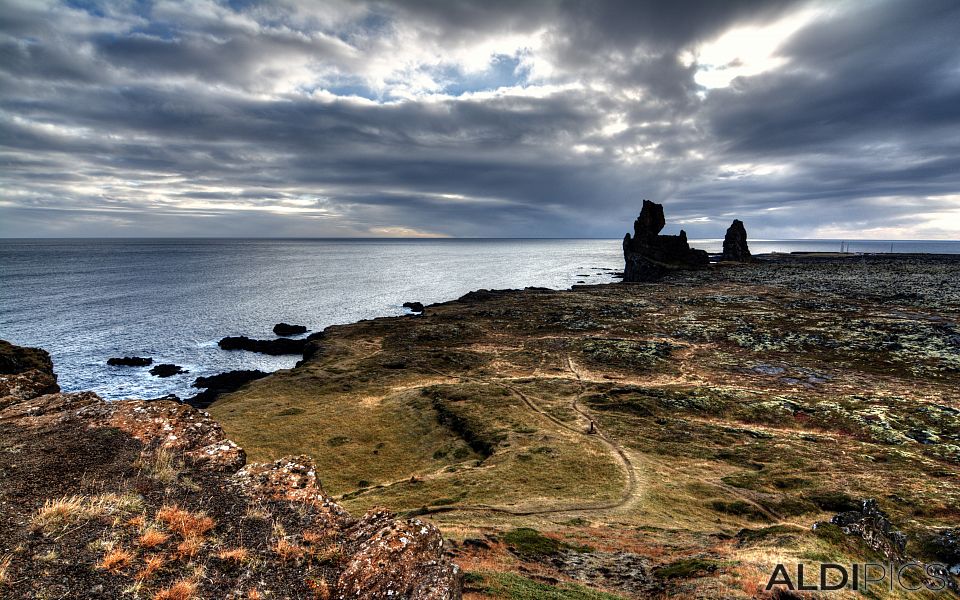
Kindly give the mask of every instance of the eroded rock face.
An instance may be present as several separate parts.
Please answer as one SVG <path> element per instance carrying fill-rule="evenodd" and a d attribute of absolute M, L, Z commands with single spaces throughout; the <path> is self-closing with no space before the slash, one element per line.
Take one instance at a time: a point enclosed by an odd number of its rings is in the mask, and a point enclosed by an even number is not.
<path fill-rule="evenodd" d="M 4 340 L 0 340 L 0 408 L 18 400 L 24 400 L 43 394 L 55 393 L 60 391 L 49 354 L 41 349 L 16 346 Z"/>
<path fill-rule="evenodd" d="M 113 539 L 117 545 L 135 549 L 139 534 L 124 518 L 85 516 L 65 534 L 48 535 L 35 527 L 37 512 L 45 503 L 65 499 L 94 506 L 122 500 L 162 528 L 161 512 L 186 515 L 187 522 L 208 523 L 196 536 L 193 554 L 184 559 L 182 544 L 152 548 L 151 552 L 166 561 L 162 579 L 146 583 L 159 589 L 181 579 L 196 587 L 194 597 L 226 597 L 243 588 L 262 597 L 320 597 L 348 599 L 458 600 L 461 596 L 460 570 L 443 557 L 441 533 L 433 526 L 417 519 L 401 521 L 381 509 L 356 520 L 323 492 L 314 464 L 307 456 L 286 457 L 270 463 L 245 465 L 246 455 L 207 413 L 170 400 L 106 402 L 92 392 L 42 394 L 53 375 L 31 367 L 21 372 L 0 374 L 0 447 L 22 447 L 29 438 L 68 441 L 70 461 L 83 466 L 83 476 L 71 481 L 62 476 L 62 458 L 46 457 L 43 450 L 15 468 L 0 468 L 0 489 L 14 494 L 5 498 L 5 527 L 13 525 L 0 542 L 0 555 L 9 553 L 12 597 L 81 597 L 95 589 L 97 597 L 121 597 L 137 575 L 134 568 L 108 571 L 96 566 L 104 551 L 89 539 Z M 220 554 L 233 546 L 218 546 L 218 539 L 231 536 L 245 543 L 257 558 L 238 570 Z M 43 577 L 36 576 L 34 554 L 55 552 L 59 558 Z M 312 551 L 326 557 L 324 548 L 335 548 L 336 561 L 305 559 Z M 193 562 L 204 565 L 204 579 L 194 578 Z M 34 484 L 32 480 L 56 482 L 57 489 Z M 279 529 L 257 525 L 257 518 L 268 524 L 281 523 Z M 87 481 L 98 481 L 94 492 L 83 487 Z M 15 356 L 17 347 L 7 344 L 6 351 Z M 167 464 L 173 473 L 157 474 Z"/>
<path fill-rule="evenodd" d="M 723 244 L 722 261 L 745 262 L 749 262 L 753 260 L 747 241 L 747 234 L 743 222 L 737 219 L 735 219 L 727 230 L 725 236 Z"/>
<path fill-rule="evenodd" d="M 624 281 L 631 282 L 654 281 L 673 271 L 706 268 L 709 263 L 709 257 L 705 251 L 690 248 L 685 231 L 681 230 L 680 234 L 675 236 L 658 234 L 666 224 L 662 205 L 644 199 L 641 213 L 634 223 L 634 234 L 626 233 L 623 243 L 625 262 Z"/>

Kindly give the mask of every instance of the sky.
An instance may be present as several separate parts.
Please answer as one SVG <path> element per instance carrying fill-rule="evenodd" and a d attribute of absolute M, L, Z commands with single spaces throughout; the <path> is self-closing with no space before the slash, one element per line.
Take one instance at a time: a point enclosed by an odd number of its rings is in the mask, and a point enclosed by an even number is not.
<path fill-rule="evenodd" d="M 623 237 L 646 198 L 665 204 L 669 233 L 684 228 L 692 238 L 720 238 L 733 218 L 743 219 L 752 238 L 959 239 L 960 220 L 960 4 L 954 0 L 759 1 L 751 0 L 494 0 L 320 1 L 192 0 L 0 0 L 0 237 L 148 236 L 317 237 Z"/>

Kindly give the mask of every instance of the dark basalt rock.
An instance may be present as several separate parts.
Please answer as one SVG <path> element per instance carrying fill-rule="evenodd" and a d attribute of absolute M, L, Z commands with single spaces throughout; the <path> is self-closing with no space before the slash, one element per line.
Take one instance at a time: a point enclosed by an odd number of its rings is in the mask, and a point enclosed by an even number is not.
<path fill-rule="evenodd" d="M 409 309 L 415 313 L 423 313 L 425 309 L 424 305 L 419 302 L 404 302 L 402 306 Z"/>
<path fill-rule="evenodd" d="M 170 377 L 175 375 L 188 372 L 181 367 L 174 364 L 165 363 L 163 364 L 159 364 L 150 369 L 150 374 L 162 378 Z"/>
<path fill-rule="evenodd" d="M 919 541 L 928 554 L 932 555 L 933 558 L 940 563 L 945 565 L 951 574 L 955 576 L 960 576 L 960 527 L 956 527 L 951 529 L 941 530 Z"/>
<path fill-rule="evenodd" d="M 9 376 L 5 378 L 6 383 L 0 380 L 0 408 L 4 405 L 6 400 L 34 395 L 58 393 L 60 389 L 57 383 L 57 377 L 53 369 L 53 363 L 48 353 L 42 349 L 16 346 L 4 340 L 0 340 L 0 375 Z"/>
<path fill-rule="evenodd" d="M 112 357 L 107 360 L 107 364 L 110 366 L 122 366 L 137 367 L 150 366 L 153 362 L 153 358 L 141 357 Z"/>
<path fill-rule="evenodd" d="M 722 261 L 745 262 L 749 262 L 753 261 L 747 242 L 747 234 L 743 222 L 737 219 L 735 219 L 727 230 L 725 236 L 723 244 L 723 252 L 720 259 Z"/>
<path fill-rule="evenodd" d="M 6 341 L 0 339 L 0 374 L 17 374 L 32 370 L 37 370 L 47 373 L 53 374 L 53 364 L 48 353 L 44 349 L 16 346 Z"/>
<path fill-rule="evenodd" d="M 273 332 L 279 336 L 290 336 L 302 334 L 307 332 L 307 327 L 302 325 L 293 325 L 281 322 L 277 324 L 273 327 Z"/>
<path fill-rule="evenodd" d="M 218 345 L 221 349 L 228 350 L 243 350 L 271 355 L 302 354 L 307 344 L 308 339 L 292 339 L 282 338 L 271 340 L 262 340 L 252 339 L 245 336 L 228 336 L 220 340 Z"/>
<path fill-rule="evenodd" d="M 205 390 L 185 400 L 186 403 L 197 408 L 206 409 L 217 399 L 219 395 L 229 393 L 238 389 L 251 381 L 265 377 L 270 374 L 259 370 L 237 370 L 206 377 L 199 377 L 193 382 L 193 387 Z"/>
<path fill-rule="evenodd" d="M 859 536 L 872 548 L 890 560 L 904 561 L 907 537 L 899 531 L 894 530 L 886 514 L 878 506 L 876 500 L 869 499 L 862 502 L 860 510 L 847 511 L 839 513 L 832 518 L 830 523 L 839 527 L 845 534 Z M 815 523 L 815 530 L 824 523 Z"/>
<path fill-rule="evenodd" d="M 666 224 L 662 205 L 644 199 L 641 212 L 634 224 L 634 234 L 627 233 L 623 242 L 623 247 L 625 260 L 624 281 L 631 282 L 654 281 L 673 271 L 706 268 L 709 263 L 709 256 L 705 251 L 689 248 L 685 231 L 681 230 L 680 234 L 675 236 L 658 234 Z"/>

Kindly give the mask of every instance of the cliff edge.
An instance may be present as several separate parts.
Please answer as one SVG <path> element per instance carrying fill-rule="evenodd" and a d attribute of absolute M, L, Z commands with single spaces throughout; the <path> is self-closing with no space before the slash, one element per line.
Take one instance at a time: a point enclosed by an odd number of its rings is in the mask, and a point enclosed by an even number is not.
<path fill-rule="evenodd" d="M 304 456 L 288 457 L 267 464 L 246 464 L 245 451 L 224 436 L 222 428 L 207 413 L 169 400 L 106 402 L 92 392 L 60 393 L 49 357 L 44 351 L 0 343 L 0 597 L 116 598 L 336 598 L 450 600 L 461 598 L 460 569 L 442 557 L 443 540 L 435 526 L 418 519 L 399 520 L 384 510 L 373 510 L 357 520 L 325 495 L 313 463 Z"/>

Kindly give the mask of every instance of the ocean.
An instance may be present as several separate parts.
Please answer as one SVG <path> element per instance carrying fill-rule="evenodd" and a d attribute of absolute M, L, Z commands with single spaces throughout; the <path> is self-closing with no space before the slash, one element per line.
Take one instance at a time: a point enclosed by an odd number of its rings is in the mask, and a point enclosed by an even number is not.
<path fill-rule="evenodd" d="M 425 304 L 455 299 L 470 290 L 537 286 L 564 289 L 578 282 L 608 283 L 623 266 L 621 240 L 494 240 L 150 239 L 0 240 L 0 338 L 21 345 L 38 346 L 50 351 L 64 391 L 92 390 L 109 399 L 157 397 L 173 393 L 185 398 L 197 392 L 190 386 L 196 377 L 237 369 L 275 370 L 294 366 L 297 356 L 273 357 L 254 353 L 221 351 L 216 342 L 228 334 L 273 339 L 272 326 L 280 321 L 305 325 L 313 332 L 330 325 L 377 317 L 404 314 L 403 301 L 419 301 Z M 175 363 L 190 372 L 164 379 L 149 375 L 148 369 L 106 366 L 110 356 L 151 356 L 155 363 Z M 777 251 L 838 251 L 841 240 L 810 241 L 750 241 L 754 253 Z M 893 251 L 960 253 L 960 242 L 893 242 Z M 853 252 L 890 252 L 891 241 L 849 242 Z M 714 252 L 720 250 L 720 240 L 692 240 L 692 245 Z"/>

